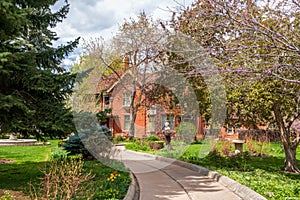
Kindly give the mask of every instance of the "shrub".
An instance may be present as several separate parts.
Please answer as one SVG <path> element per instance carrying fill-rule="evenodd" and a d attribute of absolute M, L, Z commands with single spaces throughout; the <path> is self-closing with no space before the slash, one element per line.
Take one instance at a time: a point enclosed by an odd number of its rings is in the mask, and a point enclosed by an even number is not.
<path fill-rule="evenodd" d="M 246 147 L 247 151 L 251 154 L 249 155 L 256 155 L 258 153 L 259 149 L 258 147 L 252 139 L 252 136 L 249 136 L 245 138 L 246 140 Z"/>
<path fill-rule="evenodd" d="M 40 185 L 37 189 L 31 185 L 30 195 L 32 199 L 58 199 L 63 200 L 76 199 L 80 197 L 85 199 L 88 195 L 92 195 L 87 192 L 89 187 L 88 185 L 84 185 L 83 183 L 90 180 L 94 177 L 90 172 L 84 172 L 83 168 L 84 164 L 83 160 L 79 156 L 74 158 L 65 158 L 61 160 L 55 160 L 49 163 L 46 167 L 42 172 L 44 176 Z"/>
<path fill-rule="evenodd" d="M 136 142 L 138 140 L 134 137 L 129 137 L 129 141 L 132 142 Z"/>
<path fill-rule="evenodd" d="M 146 140 L 147 142 L 158 141 L 161 139 L 157 136 L 155 135 L 150 135 Z"/>
<path fill-rule="evenodd" d="M 149 145 L 150 149 L 158 150 L 163 148 L 164 146 L 164 142 L 162 141 L 151 141 L 153 142 L 149 142 Z"/>
<path fill-rule="evenodd" d="M 185 161 L 194 163 L 195 161 L 197 162 L 198 161 L 205 162 L 207 165 L 228 170 L 248 171 L 252 170 L 251 169 L 249 163 L 251 159 L 248 153 L 247 152 L 243 152 L 239 154 L 236 156 L 225 156 L 215 151 L 211 151 L 205 158 L 204 156 L 204 160 L 198 160 L 201 158 L 197 158 L 194 160 L 190 160 L 190 158 L 186 157 L 183 158 Z"/>
<path fill-rule="evenodd" d="M 138 142 L 132 143 L 130 143 L 126 144 L 126 149 L 137 151 L 150 151 L 150 149 L 149 145 L 146 144 L 142 142 L 136 141 Z"/>
<path fill-rule="evenodd" d="M 51 159 L 52 161 L 57 160 L 62 160 L 66 159 L 69 153 L 67 151 L 60 147 L 55 148 L 53 151 L 52 150 L 50 157 L 51 155 Z"/>
<path fill-rule="evenodd" d="M 85 147 L 82 141 L 85 141 L 85 144 L 89 144 L 89 145 L 93 144 L 91 142 L 97 143 L 95 145 L 100 146 L 105 143 L 108 144 L 112 138 L 112 134 L 110 130 L 105 126 L 96 126 L 94 130 L 86 129 L 78 131 L 81 133 L 80 138 L 78 134 L 71 135 L 68 140 L 62 146 L 64 149 L 70 153 L 70 155 L 82 154 L 84 158 L 91 156 L 89 152 Z M 94 146 L 93 147 L 92 149 L 94 149 Z"/>
<path fill-rule="evenodd" d="M 113 139 L 113 143 L 117 143 L 125 141 L 125 137 L 119 135 L 118 137 L 117 135 L 117 137 Z"/>
<path fill-rule="evenodd" d="M 88 157 L 90 154 L 86 148 L 85 147 L 80 138 L 78 134 L 77 134 L 70 136 L 66 143 L 61 146 L 71 155 L 82 154 L 84 158 L 85 157 Z"/>
<path fill-rule="evenodd" d="M 79 129 L 78 132 L 83 140 L 87 139 L 92 136 L 95 136 L 101 138 L 105 138 L 110 141 L 114 140 L 113 139 L 113 135 L 110 129 L 105 125 L 99 125 L 97 124 L 92 126 L 85 128 L 87 129 Z"/>
<path fill-rule="evenodd" d="M 229 155 L 230 152 L 233 146 L 232 142 L 227 140 L 225 141 L 224 141 L 221 143 L 222 147 L 221 149 L 223 154 L 225 155 Z"/>

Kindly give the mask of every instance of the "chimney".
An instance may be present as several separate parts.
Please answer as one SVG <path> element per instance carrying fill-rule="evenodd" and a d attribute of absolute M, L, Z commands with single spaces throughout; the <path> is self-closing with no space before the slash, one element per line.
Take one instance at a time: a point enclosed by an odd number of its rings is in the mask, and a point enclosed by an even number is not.
<path fill-rule="evenodd" d="M 124 64 L 125 70 L 129 69 L 129 57 L 127 56 L 125 56 L 123 60 Z"/>

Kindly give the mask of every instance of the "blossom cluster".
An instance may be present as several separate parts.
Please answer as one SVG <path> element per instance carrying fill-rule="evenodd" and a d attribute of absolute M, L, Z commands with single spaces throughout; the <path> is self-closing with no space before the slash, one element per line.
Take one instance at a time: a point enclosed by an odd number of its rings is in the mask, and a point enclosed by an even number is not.
<path fill-rule="evenodd" d="M 120 174 L 119 174 L 115 171 L 109 175 L 111 176 L 107 178 L 107 181 L 112 181 L 112 182 L 118 177 L 120 177 Z"/>

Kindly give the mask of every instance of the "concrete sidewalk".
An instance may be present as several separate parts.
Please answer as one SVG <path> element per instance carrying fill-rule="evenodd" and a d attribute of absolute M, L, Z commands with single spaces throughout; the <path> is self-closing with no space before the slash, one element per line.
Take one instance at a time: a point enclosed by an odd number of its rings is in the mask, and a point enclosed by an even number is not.
<path fill-rule="evenodd" d="M 208 177 L 186 168 L 170 163 L 158 160 L 153 157 L 130 151 L 122 150 L 119 155 L 118 159 L 125 163 L 125 165 L 135 174 L 140 190 L 140 200 L 147 200 L 159 199 L 164 200 L 199 200 L 203 199 L 208 200 L 237 200 L 241 198 L 221 184 Z"/>

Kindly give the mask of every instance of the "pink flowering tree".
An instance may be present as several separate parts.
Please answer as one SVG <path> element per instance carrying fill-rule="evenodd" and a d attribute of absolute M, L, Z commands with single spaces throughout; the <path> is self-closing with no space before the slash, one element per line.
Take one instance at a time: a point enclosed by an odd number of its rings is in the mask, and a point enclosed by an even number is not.
<path fill-rule="evenodd" d="M 207 0 L 198 0 L 190 6 L 174 13 L 172 21 L 173 28 L 188 35 L 206 50 L 207 54 L 212 57 L 219 68 L 218 72 L 222 72 L 227 87 L 228 115 L 229 121 L 234 115 L 240 123 L 268 124 L 275 123 L 280 133 L 285 153 L 285 171 L 300 173 L 296 158 L 296 150 L 300 140 L 300 133 L 295 124 L 299 118 L 300 88 L 300 43 L 299 39 L 300 33 L 299 23 L 300 19 L 300 6 L 297 0 L 275 0 L 265 1 L 237 0 L 230 1 L 222 0 L 211 1 Z M 190 73 L 196 76 L 205 73 L 217 73 L 213 71 L 199 71 L 195 70 Z"/>

